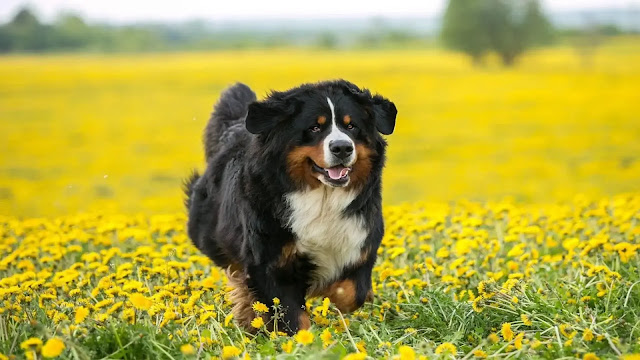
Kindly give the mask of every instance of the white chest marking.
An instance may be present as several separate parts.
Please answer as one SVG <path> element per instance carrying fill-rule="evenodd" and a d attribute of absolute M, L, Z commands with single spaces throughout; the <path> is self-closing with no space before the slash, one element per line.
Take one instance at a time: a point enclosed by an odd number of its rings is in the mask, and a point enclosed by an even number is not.
<path fill-rule="evenodd" d="M 356 193 L 344 189 L 321 186 L 316 189 L 291 193 L 286 196 L 292 211 L 289 221 L 290 228 L 297 237 L 296 244 L 297 251 L 308 256 L 317 267 L 313 276 L 313 282 L 309 291 L 319 290 L 335 281 L 345 267 L 354 263 L 360 258 L 361 250 L 367 235 L 363 219 L 359 216 L 344 216 L 343 211 L 356 197 Z"/>

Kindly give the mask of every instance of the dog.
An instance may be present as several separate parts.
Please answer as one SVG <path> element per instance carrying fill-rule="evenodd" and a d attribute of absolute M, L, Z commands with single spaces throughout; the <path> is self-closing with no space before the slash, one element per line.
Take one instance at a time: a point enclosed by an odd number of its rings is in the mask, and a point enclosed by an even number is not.
<path fill-rule="evenodd" d="M 262 316 L 271 327 L 292 334 L 311 325 L 305 306 L 306 297 L 328 297 L 341 312 L 353 312 L 373 297 L 371 274 L 384 231 L 381 201 L 381 177 L 385 159 L 386 142 L 382 136 L 394 132 L 397 110 L 393 102 L 344 80 L 335 80 L 297 86 L 287 91 L 272 91 L 263 101 L 257 101 L 254 91 L 239 82 L 223 92 L 205 129 L 204 143 L 207 168 L 201 176 L 196 171 L 185 183 L 188 235 L 198 249 L 212 259 L 217 266 L 225 269 L 233 289 L 231 295 L 233 318 L 247 330 L 253 330 L 249 324 L 256 316 L 251 304 L 258 301 L 273 309 L 274 297 L 280 300 L 279 318 L 273 319 L 273 310 Z"/>

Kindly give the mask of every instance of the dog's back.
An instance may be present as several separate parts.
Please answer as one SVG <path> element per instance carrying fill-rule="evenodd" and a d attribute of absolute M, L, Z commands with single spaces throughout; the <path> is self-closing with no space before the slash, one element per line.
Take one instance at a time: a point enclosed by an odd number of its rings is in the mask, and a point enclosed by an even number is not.
<path fill-rule="evenodd" d="M 196 171 L 184 182 L 184 191 L 186 195 L 185 205 L 189 213 L 188 232 L 195 245 L 204 253 L 208 255 L 220 266 L 227 266 L 230 261 L 229 257 L 226 253 L 229 249 L 223 249 L 218 246 L 216 241 L 212 241 L 216 231 L 221 204 L 216 194 L 219 190 L 221 178 L 229 161 L 243 152 L 248 134 L 245 128 L 244 119 L 247 114 L 248 105 L 256 100 L 256 95 L 249 87 L 241 83 L 237 83 L 223 91 L 206 127 L 203 139 L 207 164 L 207 172 L 203 177 Z"/>

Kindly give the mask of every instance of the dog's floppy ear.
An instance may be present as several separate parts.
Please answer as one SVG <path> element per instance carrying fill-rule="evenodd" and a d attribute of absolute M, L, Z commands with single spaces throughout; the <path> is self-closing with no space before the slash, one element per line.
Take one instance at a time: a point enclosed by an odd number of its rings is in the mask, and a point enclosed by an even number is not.
<path fill-rule="evenodd" d="M 245 121 L 247 130 L 253 134 L 263 134 L 274 128 L 278 123 L 293 115 L 297 110 L 297 102 L 290 98 L 288 99 L 283 97 L 278 93 L 274 93 L 265 100 L 249 104 L 248 109 L 248 113 Z"/>
<path fill-rule="evenodd" d="M 397 110 L 393 102 L 379 95 L 371 95 L 370 91 L 366 89 L 359 89 L 356 85 L 346 82 L 343 86 L 348 90 L 347 92 L 355 96 L 358 101 L 365 109 L 373 119 L 377 130 L 384 135 L 388 135 L 394 132 Z"/>
<path fill-rule="evenodd" d="M 384 135 L 389 135 L 393 133 L 395 126 L 397 111 L 395 104 L 387 99 L 379 95 L 373 96 L 371 101 L 372 105 L 371 109 L 375 122 L 377 130 Z"/>

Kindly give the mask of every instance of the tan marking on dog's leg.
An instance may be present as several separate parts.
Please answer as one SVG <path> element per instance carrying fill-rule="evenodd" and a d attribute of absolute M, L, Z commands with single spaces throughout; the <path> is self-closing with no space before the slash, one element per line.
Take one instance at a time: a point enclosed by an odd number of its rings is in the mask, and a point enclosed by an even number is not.
<path fill-rule="evenodd" d="M 311 323 L 309 314 L 305 311 L 303 309 L 303 312 L 299 315 L 298 319 L 299 323 L 299 329 L 302 330 L 307 330 L 311 327 Z"/>
<path fill-rule="evenodd" d="M 241 270 L 232 270 L 232 265 L 225 271 L 229 281 L 229 285 L 233 288 L 228 294 L 233 305 L 232 308 L 233 317 L 238 324 L 248 332 L 253 333 L 257 332 L 258 329 L 256 329 L 251 326 L 251 322 L 256 316 L 252 306 L 256 300 L 254 295 L 248 287 L 246 281 L 248 276 Z M 268 321 L 268 317 L 263 316 L 266 323 Z"/>
<path fill-rule="evenodd" d="M 283 267 L 292 262 L 295 258 L 297 254 L 297 251 L 295 242 L 291 242 L 283 246 L 281 252 L 280 258 L 278 259 L 277 266 L 279 267 Z"/>
<path fill-rule="evenodd" d="M 356 285 L 353 280 L 341 280 L 330 285 L 322 295 L 328 297 L 336 306 L 341 312 L 351 312 L 357 309 L 358 307 L 356 299 Z"/>

